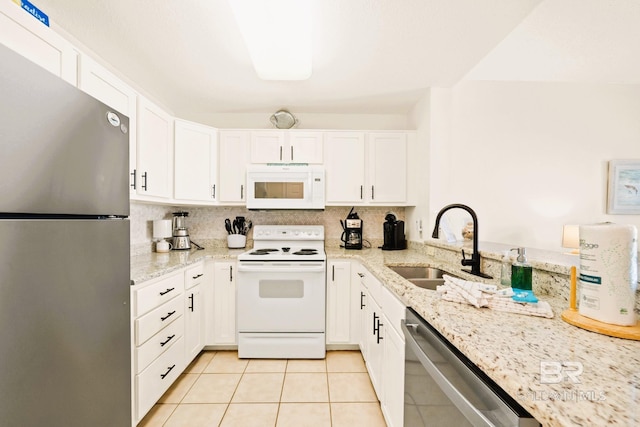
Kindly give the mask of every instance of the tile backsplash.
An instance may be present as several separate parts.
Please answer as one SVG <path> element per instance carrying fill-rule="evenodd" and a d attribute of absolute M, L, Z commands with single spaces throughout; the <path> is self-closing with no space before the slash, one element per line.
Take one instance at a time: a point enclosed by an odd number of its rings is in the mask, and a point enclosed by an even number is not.
<path fill-rule="evenodd" d="M 324 211 L 296 210 L 250 211 L 243 207 L 219 206 L 204 207 L 172 206 L 132 202 L 130 206 L 131 234 L 131 244 L 132 254 L 151 252 L 152 248 L 152 221 L 159 219 L 172 219 L 172 212 L 181 211 L 190 212 L 187 220 L 190 236 L 195 242 L 207 240 L 225 239 L 227 234 L 224 225 L 224 219 L 229 217 L 232 221 L 236 216 L 243 216 L 252 221 L 254 225 L 281 225 L 285 224 L 300 225 L 325 225 L 325 239 L 330 240 L 340 238 L 342 231 L 339 219 L 345 219 L 351 208 L 347 206 L 341 207 L 327 207 Z M 354 209 L 363 220 L 364 239 L 371 241 L 381 241 L 383 237 L 383 228 L 384 218 L 388 212 L 392 212 L 401 220 L 405 220 L 405 207 L 369 207 L 359 206 Z M 250 232 L 248 238 L 252 237 Z"/>

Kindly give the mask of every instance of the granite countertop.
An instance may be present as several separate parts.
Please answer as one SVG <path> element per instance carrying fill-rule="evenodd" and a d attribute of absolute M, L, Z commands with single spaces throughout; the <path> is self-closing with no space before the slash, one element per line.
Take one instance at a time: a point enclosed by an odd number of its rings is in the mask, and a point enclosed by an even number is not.
<path fill-rule="evenodd" d="M 551 295 L 537 295 L 541 299 L 549 302 L 554 311 L 554 319 L 549 319 L 495 311 L 441 300 L 435 291 L 418 288 L 389 269 L 386 265 L 428 265 L 442 269 L 469 280 L 475 277 L 460 271 L 459 266 L 435 260 L 418 250 L 382 251 L 378 249 L 345 250 L 328 241 L 325 248 L 328 259 L 355 259 L 363 263 L 384 285 L 418 313 L 545 426 L 640 425 L 640 342 L 609 337 L 580 329 L 563 322 L 559 316 L 566 307 L 565 299 Z M 131 257 L 132 279 L 136 283 L 153 278 L 207 258 L 220 259 L 234 259 L 247 249 L 230 250 L 225 247 L 213 246 L 210 250 L 139 255 Z M 576 376 L 580 382 L 572 383 L 567 376 L 556 383 L 542 383 L 540 367 L 541 362 L 582 364 L 583 372 Z M 546 375 L 547 379 L 554 380 L 553 375 Z M 567 365 L 566 372 L 573 368 Z"/>

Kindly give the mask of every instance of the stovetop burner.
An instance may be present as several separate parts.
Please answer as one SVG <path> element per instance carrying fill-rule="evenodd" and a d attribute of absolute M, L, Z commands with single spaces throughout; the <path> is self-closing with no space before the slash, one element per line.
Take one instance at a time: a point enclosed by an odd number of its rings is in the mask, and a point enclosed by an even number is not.
<path fill-rule="evenodd" d="M 280 250 L 276 249 L 269 248 L 265 248 L 263 249 L 257 249 L 249 253 L 249 255 L 269 255 L 269 253 L 273 252 L 277 252 Z"/>
<path fill-rule="evenodd" d="M 307 249 L 303 248 L 295 252 L 293 252 L 293 255 L 317 255 L 318 253 L 317 249 Z"/>
<path fill-rule="evenodd" d="M 324 226 L 286 225 L 271 226 L 267 225 L 254 226 L 254 247 L 238 256 L 239 262 L 267 263 L 271 262 L 304 263 L 315 261 L 326 261 L 326 256 L 324 249 Z"/>

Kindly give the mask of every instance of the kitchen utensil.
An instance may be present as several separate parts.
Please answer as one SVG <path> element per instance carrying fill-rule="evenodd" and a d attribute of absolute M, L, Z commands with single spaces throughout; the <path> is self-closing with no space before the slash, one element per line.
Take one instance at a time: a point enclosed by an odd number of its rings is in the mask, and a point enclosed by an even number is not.
<path fill-rule="evenodd" d="M 229 234 L 233 234 L 232 229 L 232 227 L 230 219 L 226 218 L 228 219 L 225 219 L 225 228 L 228 233 Z"/>

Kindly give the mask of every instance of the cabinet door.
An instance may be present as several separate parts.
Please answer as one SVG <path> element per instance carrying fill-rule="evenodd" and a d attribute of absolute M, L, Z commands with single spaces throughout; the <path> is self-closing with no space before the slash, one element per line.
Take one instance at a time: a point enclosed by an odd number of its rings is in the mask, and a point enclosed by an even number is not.
<path fill-rule="evenodd" d="M 383 383 L 382 385 L 383 378 L 382 375 L 385 331 L 382 310 L 376 301 L 369 292 L 367 304 L 367 319 L 365 327 L 365 333 L 367 336 L 367 359 L 365 360 L 372 384 L 379 400 L 382 400 Z"/>
<path fill-rule="evenodd" d="M 251 163 L 280 163 L 289 161 L 288 153 L 286 153 L 284 145 L 285 135 L 283 131 L 252 131 L 250 136 L 251 144 Z"/>
<path fill-rule="evenodd" d="M 245 199 L 246 165 L 249 161 L 249 131 L 219 131 L 219 142 L 220 146 L 219 155 L 219 200 L 222 202 L 243 202 Z"/>
<path fill-rule="evenodd" d="M 77 82 L 77 53 L 72 45 L 53 31 L 15 4 L 11 2 L 0 2 L 0 42 L 11 49 L 75 86 Z"/>
<path fill-rule="evenodd" d="M 236 331 L 236 322 L 235 297 L 236 293 L 235 284 L 235 273 L 236 275 L 235 263 L 227 262 L 216 262 L 214 266 L 214 282 L 213 305 L 214 322 L 213 323 L 213 344 L 237 344 Z"/>
<path fill-rule="evenodd" d="M 284 158 L 292 162 L 296 163 L 323 164 L 323 132 L 307 132 L 291 131 L 287 134 L 288 140 L 288 145 L 285 150 Z"/>
<path fill-rule="evenodd" d="M 174 179 L 174 199 L 198 202 L 214 202 L 216 197 L 216 178 L 217 152 L 216 129 L 206 126 L 181 120 L 175 120 Z"/>
<path fill-rule="evenodd" d="M 137 138 L 136 125 L 136 107 L 137 95 L 133 88 L 132 88 L 87 55 L 80 55 L 79 60 L 79 70 L 78 87 L 95 98 L 115 109 L 129 118 L 129 153 L 130 175 L 130 194 L 135 194 L 138 183 L 136 173 L 136 142 Z"/>
<path fill-rule="evenodd" d="M 185 292 L 185 330 L 186 364 L 190 363 L 199 353 L 204 346 L 204 294 L 202 285 L 198 284 Z"/>
<path fill-rule="evenodd" d="M 331 132 L 326 135 L 324 146 L 324 152 L 326 175 L 326 204 L 361 204 L 364 200 L 365 168 L 365 137 L 363 132 Z"/>
<path fill-rule="evenodd" d="M 351 311 L 352 307 L 351 296 L 351 264 L 347 261 L 330 261 L 327 265 L 327 325 L 326 329 L 327 333 L 326 340 L 328 344 L 338 343 L 342 344 L 351 343 L 353 340 L 351 336 Z"/>
<path fill-rule="evenodd" d="M 374 203 L 405 203 L 407 199 L 407 137 L 405 133 L 372 133 L 368 135 L 369 159 L 369 183 L 367 190 L 367 198 Z"/>
<path fill-rule="evenodd" d="M 405 345 L 404 341 L 395 329 L 389 326 L 389 319 L 383 315 L 383 322 L 386 326 L 384 330 L 384 341 L 383 372 L 382 376 L 384 381 L 383 394 L 381 401 L 381 406 L 386 420 L 389 427 L 399 427 L 403 426 L 404 407 L 404 363 Z"/>
<path fill-rule="evenodd" d="M 173 121 L 172 117 L 158 106 L 139 96 L 138 101 L 138 115 L 137 161 L 139 178 L 138 195 L 162 198 L 170 198 L 172 191 L 172 171 Z"/>

